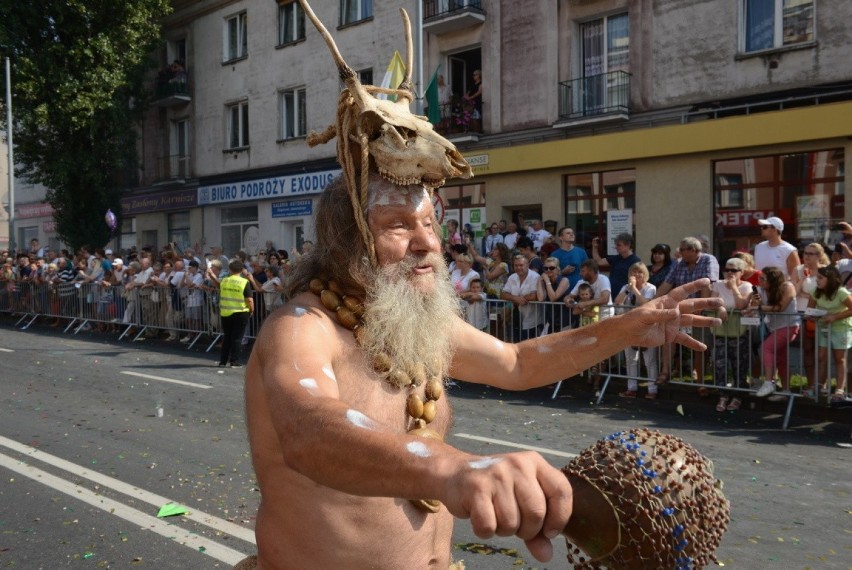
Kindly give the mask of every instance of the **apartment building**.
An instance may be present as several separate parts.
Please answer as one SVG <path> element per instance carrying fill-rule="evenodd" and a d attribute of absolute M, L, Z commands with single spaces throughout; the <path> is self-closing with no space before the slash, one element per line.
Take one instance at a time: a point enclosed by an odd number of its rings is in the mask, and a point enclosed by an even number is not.
<path fill-rule="evenodd" d="M 775 214 L 785 220 L 785 238 L 794 243 L 834 239 L 833 224 L 852 217 L 845 199 L 845 156 L 852 151 L 852 65 L 848 38 L 852 36 L 852 3 L 823 0 L 421 0 L 313 0 L 312 7 L 331 32 L 344 58 L 366 83 L 380 83 L 394 49 L 406 54 L 398 9 L 403 6 L 412 17 L 422 70 L 414 70 L 423 90 L 437 70 L 449 85 L 436 128 L 456 143 L 474 167 L 473 180 L 450 180 L 440 193 L 445 216 L 479 227 L 498 219 L 538 218 L 577 229 L 582 244 L 626 230 L 635 233 L 640 256 L 660 241 L 675 244 L 685 235 L 708 234 L 719 256 L 757 242 L 755 219 Z M 267 240 L 287 250 L 313 235 L 312 215 L 319 193 L 338 172 L 334 143 L 308 149 L 305 133 L 324 129 L 333 119 L 341 84 L 327 48 L 296 2 L 285 0 L 174 0 L 175 12 L 165 20 L 162 72 L 154 81 L 158 96 L 143 129 L 139 183 L 125 198 L 121 245 L 153 245 L 172 241 L 257 250 Z M 479 87 L 473 72 L 481 77 L 481 99 L 469 99 Z"/>

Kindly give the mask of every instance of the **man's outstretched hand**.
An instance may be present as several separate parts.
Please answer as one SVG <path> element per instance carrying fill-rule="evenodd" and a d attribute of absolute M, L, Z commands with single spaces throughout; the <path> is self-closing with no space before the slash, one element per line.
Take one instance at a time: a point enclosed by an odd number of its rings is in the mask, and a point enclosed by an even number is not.
<path fill-rule="evenodd" d="M 630 311 L 624 315 L 626 319 L 636 320 L 630 329 L 635 339 L 629 343 L 634 346 L 653 347 L 668 343 L 677 343 L 694 350 L 706 350 L 706 346 L 680 329 L 684 328 L 717 326 L 721 324 L 721 318 L 704 316 L 695 313 L 709 310 L 724 313 L 722 298 L 689 298 L 689 296 L 710 286 L 710 280 L 705 278 L 677 287 L 667 294 Z"/>

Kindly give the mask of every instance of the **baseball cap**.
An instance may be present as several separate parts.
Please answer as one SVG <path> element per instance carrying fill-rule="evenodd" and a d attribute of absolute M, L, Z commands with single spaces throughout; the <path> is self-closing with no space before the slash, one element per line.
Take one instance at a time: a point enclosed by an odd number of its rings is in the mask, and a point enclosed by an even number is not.
<path fill-rule="evenodd" d="M 113 254 L 113 250 L 109 249 L 106 249 L 104 253 L 106 254 L 104 255 L 111 255 Z"/>
<path fill-rule="evenodd" d="M 779 231 L 783 231 L 784 227 L 784 222 L 779 218 L 774 216 L 764 219 L 758 220 L 758 224 L 763 226 L 768 225 L 773 227 Z"/>
<path fill-rule="evenodd" d="M 838 230 L 845 234 L 852 234 L 852 225 L 846 222 L 841 222 L 836 225 L 834 229 Z"/>
<path fill-rule="evenodd" d="M 191 260 L 188 265 L 191 267 L 199 267 L 199 262 L 195 260 Z"/>
<path fill-rule="evenodd" d="M 112 262 L 113 265 L 123 265 L 124 263 L 122 259 L 120 258 L 115 258 Z"/>

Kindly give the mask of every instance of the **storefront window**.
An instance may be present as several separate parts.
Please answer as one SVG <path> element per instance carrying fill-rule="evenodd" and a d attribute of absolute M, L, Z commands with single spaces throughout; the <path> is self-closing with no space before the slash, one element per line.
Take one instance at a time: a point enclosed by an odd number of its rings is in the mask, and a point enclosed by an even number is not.
<path fill-rule="evenodd" d="M 135 216 L 131 218 L 126 218 L 122 221 L 121 232 L 119 239 L 119 249 L 126 251 L 133 247 L 137 247 L 136 228 L 136 221 Z"/>
<path fill-rule="evenodd" d="M 635 217 L 635 169 L 613 171 L 585 173 L 567 176 L 565 193 L 566 209 L 565 218 L 566 224 L 575 230 L 578 245 L 588 247 L 594 237 L 606 238 L 607 228 L 607 212 L 625 211 L 630 213 L 631 220 Z M 631 227 L 631 233 L 635 233 Z"/>
<path fill-rule="evenodd" d="M 189 212 L 175 212 L 168 215 L 168 241 L 175 243 L 182 250 L 190 245 L 190 216 Z"/>
<path fill-rule="evenodd" d="M 843 148 L 811 152 L 718 161 L 714 163 L 714 187 L 716 240 L 723 258 L 738 249 L 751 250 L 760 239 L 755 220 L 772 216 L 779 216 L 785 222 L 784 239 L 798 246 L 814 241 L 830 244 L 838 238 L 830 230 L 836 222 L 844 219 L 844 187 L 845 169 Z"/>
<path fill-rule="evenodd" d="M 475 233 L 476 237 L 482 237 L 484 228 L 488 222 L 485 218 L 485 205 L 486 200 L 485 183 L 443 187 L 438 190 L 445 207 L 445 213 L 442 225 L 446 228 L 446 222 L 451 219 L 458 221 L 462 230 L 466 224 L 471 224 Z"/>
<path fill-rule="evenodd" d="M 228 208 L 222 208 L 221 212 L 222 230 L 222 245 L 225 255 L 232 256 L 238 251 L 243 250 L 253 256 L 259 249 L 263 243 L 259 235 L 258 214 L 257 205 Z"/>

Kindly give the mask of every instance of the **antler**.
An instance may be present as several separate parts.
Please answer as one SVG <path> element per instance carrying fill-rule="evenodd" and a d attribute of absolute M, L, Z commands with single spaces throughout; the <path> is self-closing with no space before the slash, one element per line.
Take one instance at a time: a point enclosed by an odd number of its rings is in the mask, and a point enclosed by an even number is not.
<path fill-rule="evenodd" d="M 410 20 L 408 15 L 405 9 L 400 8 L 400 14 L 404 25 L 406 41 L 406 62 L 405 75 L 403 80 L 398 89 L 405 90 L 408 94 L 401 97 L 408 99 L 406 105 L 413 100 L 413 85 L 411 77 L 413 66 L 413 44 Z"/>
<path fill-rule="evenodd" d="M 345 82 L 355 77 L 355 73 L 348 65 L 343 58 L 330 34 L 308 4 L 306 0 L 299 0 L 303 9 L 322 36 L 326 42 L 331 52 L 339 71 L 341 79 Z"/>

